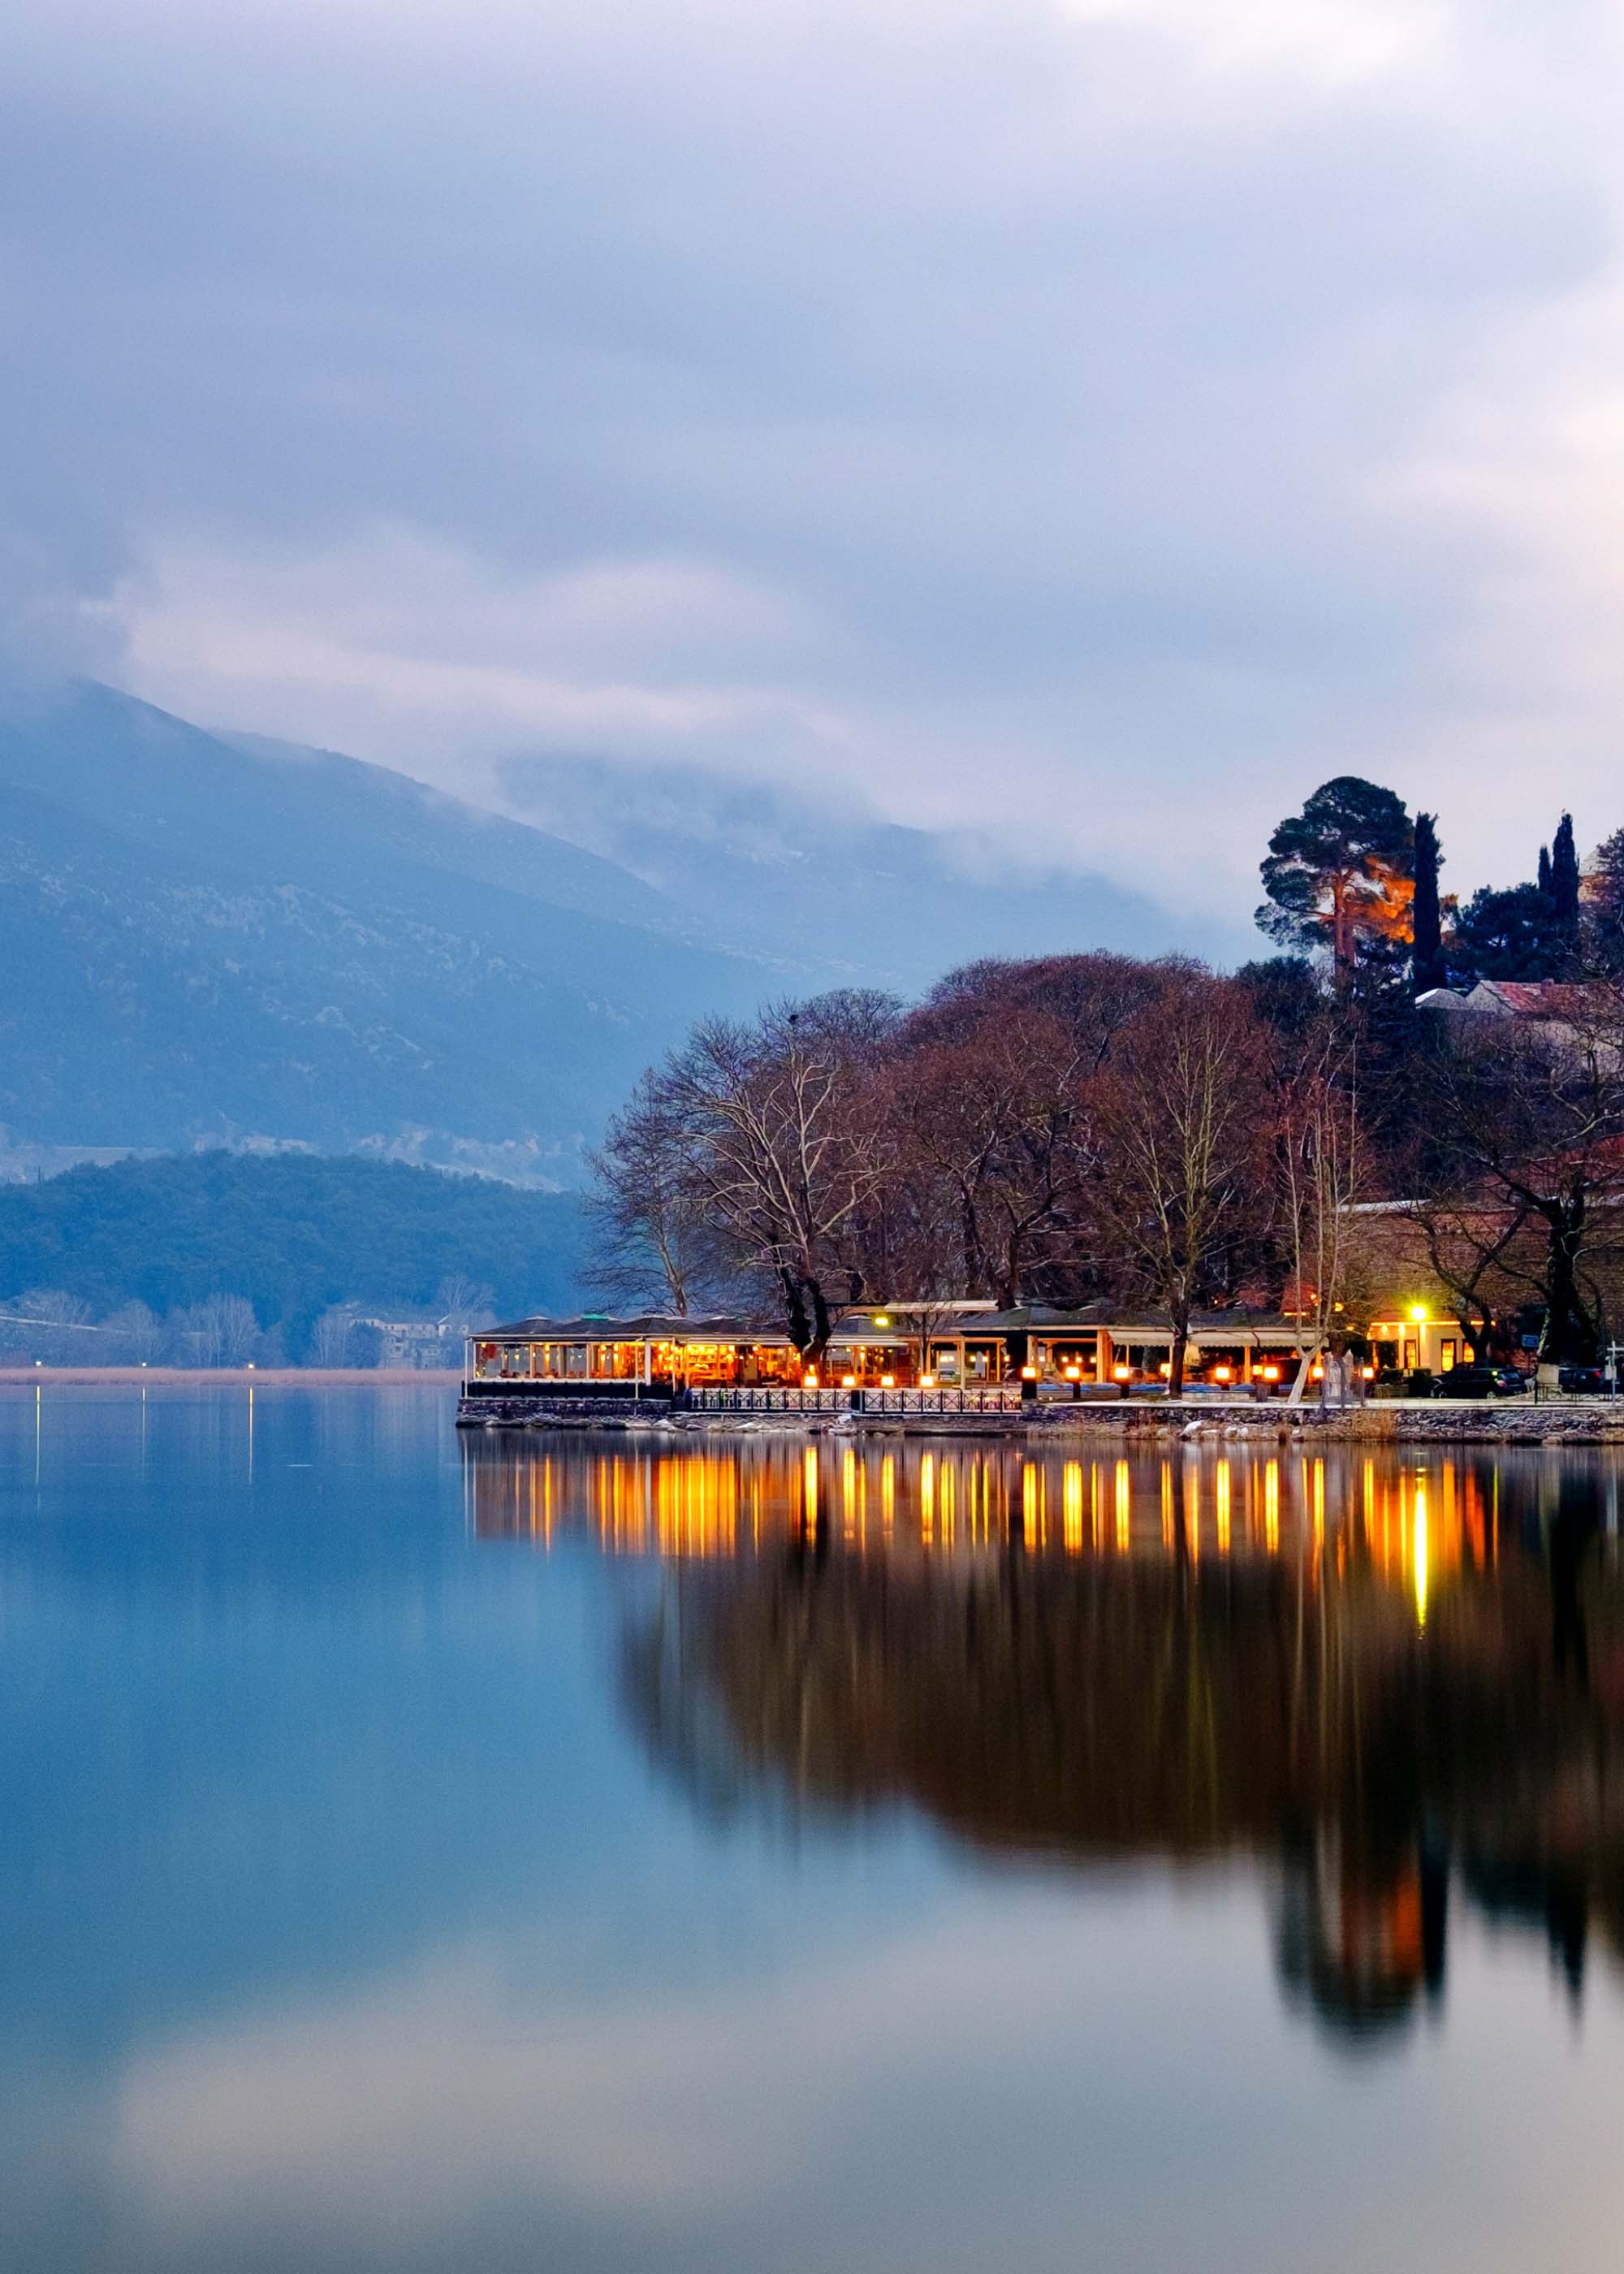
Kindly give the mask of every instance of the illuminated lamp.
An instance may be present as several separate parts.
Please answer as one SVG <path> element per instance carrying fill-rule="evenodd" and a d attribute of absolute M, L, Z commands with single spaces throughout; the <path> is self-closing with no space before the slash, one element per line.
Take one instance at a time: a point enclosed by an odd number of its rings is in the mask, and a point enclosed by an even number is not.
<path fill-rule="evenodd" d="M 1261 1368 L 1263 1379 L 1267 1382 L 1279 1382 L 1281 1370 L 1277 1364 L 1269 1364 Z"/>
<path fill-rule="evenodd" d="M 1374 1366 L 1366 1364 L 1362 1370 L 1363 1380 L 1368 1381 L 1374 1381 L 1376 1370 Z"/>
<path fill-rule="evenodd" d="M 803 1374 L 801 1386 L 806 1389 L 815 1389 L 818 1387 L 818 1374 L 814 1371 L 808 1371 Z"/>
<path fill-rule="evenodd" d="M 895 1386 L 895 1378 L 893 1374 L 883 1374 L 880 1379 L 880 1386 L 884 1389 L 889 1389 Z"/>
<path fill-rule="evenodd" d="M 849 1389 L 856 1387 L 856 1378 L 854 1374 L 847 1374 L 842 1376 L 842 1387 Z"/>
<path fill-rule="evenodd" d="M 1322 1363 L 1316 1363 L 1312 1369 L 1311 1378 L 1317 1381 L 1323 1379 L 1325 1370 Z"/>
<path fill-rule="evenodd" d="M 932 1373 L 925 1373 L 919 1377 L 919 1386 L 923 1389 L 929 1389 L 936 1386 L 936 1376 Z"/>
<path fill-rule="evenodd" d="M 1227 1365 L 1220 1365 L 1214 1367 L 1214 1375 L 1215 1380 L 1221 1382 L 1228 1382 L 1232 1377 L 1232 1368 Z"/>
<path fill-rule="evenodd" d="M 1426 1307 L 1423 1303 L 1411 1306 L 1409 1315 L 1412 1322 L 1422 1324 L 1426 1321 L 1427 1314 Z"/>
<path fill-rule="evenodd" d="M 881 1314 L 873 1315 L 872 1324 L 877 1329 L 887 1329 L 891 1322 L 888 1314 Z"/>
<path fill-rule="evenodd" d="M 1171 1368 L 1170 1360 L 1161 1364 L 1158 1370 L 1162 1377 L 1170 1379 Z"/>
<path fill-rule="evenodd" d="M 1113 1368 L 1114 1379 L 1121 1382 L 1127 1382 L 1131 1378 L 1132 1369 L 1127 1364 L 1119 1362 Z"/>
<path fill-rule="evenodd" d="M 1024 1381 L 1034 1381 L 1038 1379 L 1038 1369 L 1033 1365 L 1024 1365 L 1020 1370 L 1020 1378 Z"/>
<path fill-rule="evenodd" d="M 1075 1364 L 1065 1367 L 1064 1371 L 1064 1378 L 1070 1381 L 1077 1381 L 1081 1379 L 1081 1368 Z"/>

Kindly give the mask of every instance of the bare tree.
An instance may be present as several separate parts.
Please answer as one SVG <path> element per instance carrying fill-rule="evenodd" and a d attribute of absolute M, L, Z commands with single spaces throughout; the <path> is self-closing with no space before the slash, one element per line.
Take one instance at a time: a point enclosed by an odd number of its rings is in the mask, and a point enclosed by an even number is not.
<path fill-rule="evenodd" d="M 1257 1231 L 1267 1193 L 1267 1065 L 1264 1037 L 1243 993 L 1233 983 L 1190 973 L 1182 975 L 1122 1032 L 1097 1088 L 1095 1111 L 1102 1149 L 1094 1201 L 1128 1279 L 1166 1314 L 1172 1331 L 1169 1393 L 1181 1395 L 1192 1312 L 1229 1287 L 1240 1250 Z"/>
<path fill-rule="evenodd" d="M 1459 1221 L 1466 1204 L 1537 1223 L 1545 1235 L 1541 1284 L 1546 1318 L 1538 1356 L 1545 1367 L 1593 1359 L 1605 1330 L 1605 1276 L 1624 1248 L 1624 990 L 1593 983 L 1566 990 L 1561 1020 L 1461 1021 L 1427 1071 L 1425 1101 L 1439 1161 L 1432 1182 L 1434 1197 L 1453 1203 Z"/>
<path fill-rule="evenodd" d="M 467 1273 L 459 1271 L 441 1277 L 434 1299 L 435 1316 L 449 1334 L 461 1335 L 495 1322 L 493 1290 L 489 1284 L 474 1281 Z"/>
<path fill-rule="evenodd" d="M 252 1355 L 259 1337 L 258 1324 L 252 1306 L 241 1296 L 216 1293 L 177 1315 L 177 1337 L 190 1364 L 202 1369 L 237 1367 L 244 1365 Z"/>
<path fill-rule="evenodd" d="M 109 1355 L 122 1364 L 154 1364 L 161 1358 L 164 1343 L 163 1325 L 146 1303 L 135 1299 L 114 1312 L 102 1323 Z"/>
<path fill-rule="evenodd" d="M 643 1073 L 626 1106 L 612 1119 L 602 1144 L 590 1157 L 595 1182 L 585 1204 L 595 1251 L 589 1276 L 594 1289 L 607 1297 L 663 1306 L 685 1318 L 726 1271 L 686 1125 L 667 1087 L 652 1073 Z"/>
<path fill-rule="evenodd" d="M 1344 1027 L 1322 1020 L 1308 1036 L 1297 1040 L 1277 1074 L 1274 1096 L 1282 1211 L 1293 1270 L 1293 1304 L 1304 1341 L 1289 1401 L 1300 1404 L 1313 1359 L 1324 1350 L 1342 1353 L 1354 1222 L 1350 1213 L 1359 1194 L 1362 1147 L 1358 1111 L 1357 1041 Z"/>
<path fill-rule="evenodd" d="M 315 1367 L 330 1370 L 342 1370 L 353 1365 L 357 1335 L 357 1314 L 353 1306 L 343 1305 L 329 1307 L 317 1318 L 311 1332 L 310 1361 Z"/>
<path fill-rule="evenodd" d="M 752 1028 L 725 1020 L 705 1021 L 655 1078 L 660 1108 L 680 1128 L 693 1203 L 742 1268 L 764 1273 L 779 1291 L 790 1338 L 809 1365 L 820 1363 L 841 1304 L 861 1300 L 865 1291 L 859 1255 L 861 1212 L 883 1183 L 891 1164 L 865 1106 L 869 1080 L 895 1017 L 889 998 L 846 990 L 801 1005 L 775 1005 Z"/>
<path fill-rule="evenodd" d="M 1039 1291 L 1076 1293 L 1087 1271 L 1087 1188 L 1098 1160 L 1089 1088 L 1122 1028 L 1184 968 L 1099 954 L 1017 963 L 983 961 L 949 975 L 902 1027 L 891 1058 L 898 1155 L 911 1186 L 935 1193 L 929 1213 L 944 1253 L 956 1253 L 959 1291 L 989 1292 L 1011 1308 Z"/>
<path fill-rule="evenodd" d="M 48 1365 L 93 1365 L 102 1354 L 102 1337 L 92 1325 L 90 1306 L 61 1289 L 34 1288 L 4 1306 L 9 1339 L 14 1334 L 27 1355 Z"/>

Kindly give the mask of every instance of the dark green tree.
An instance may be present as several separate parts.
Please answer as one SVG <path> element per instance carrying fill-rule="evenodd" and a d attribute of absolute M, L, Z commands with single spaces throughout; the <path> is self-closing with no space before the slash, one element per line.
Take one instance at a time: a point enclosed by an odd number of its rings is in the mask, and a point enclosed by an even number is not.
<path fill-rule="evenodd" d="M 1558 924 L 1570 955 L 1578 945 L 1580 905 L 1580 876 L 1572 816 L 1563 812 L 1553 841 L 1549 889 Z"/>
<path fill-rule="evenodd" d="M 1339 777 L 1324 784 L 1306 801 L 1302 811 L 1283 820 L 1274 832 L 1260 871 L 1267 902 L 1256 914 L 1259 929 L 1282 945 L 1300 952 L 1328 947 L 1339 979 L 1352 974 L 1365 948 L 1409 944 L 1413 881 L 1413 832 L 1404 802 L 1389 790 L 1356 777 Z"/>
<path fill-rule="evenodd" d="M 1418 812 L 1414 827 L 1414 896 L 1412 910 L 1412 983 L 1417 993 L 1446 985 L 1447 977 L 1443 953 L 1438 877 L 1442 861 L 1436 829 L 1436 816 Z"/>
<path fill-rule="evenodd" d="M 1550 850 L 1542 844 L 1538 851 L 1537 868 L 1536 888 L 1539 892 L 1548 898 L 1552 897 L 1552 866 Z"/>
<path fill-rule="evenodd" d="M 1456 917 L 1452 946 L 1454 962 L 1475 979 L 1538 981 L 1560 976 L 1567 967 L 1571 946 L 1557 913 L 1553 897 L 1527 883 L 1507 889 L 1481 888 Z"/>
<path fill-rule="evenodd" d="M 1588 912 L 1588 950 L 1600 968 L 1616 976 L 1624 973 L 1624 829 L 1613 832 L 1598 848 Z"/>

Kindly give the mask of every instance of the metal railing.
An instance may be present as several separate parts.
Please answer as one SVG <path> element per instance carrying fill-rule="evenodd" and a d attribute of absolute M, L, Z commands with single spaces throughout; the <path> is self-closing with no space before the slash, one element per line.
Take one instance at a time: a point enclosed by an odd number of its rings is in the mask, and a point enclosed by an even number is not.
<path fill-rule="evenodd" d="M 709 1387 L 690 1389 L 684 1402 L 692 1412 L 726 1413 L 816 1413 L 853 1412 L 870 1415 L 1017 1413 L 1023 1404 L 1020 1383 L 938 1387 L 929 1389 L 889 1388 Z"/>

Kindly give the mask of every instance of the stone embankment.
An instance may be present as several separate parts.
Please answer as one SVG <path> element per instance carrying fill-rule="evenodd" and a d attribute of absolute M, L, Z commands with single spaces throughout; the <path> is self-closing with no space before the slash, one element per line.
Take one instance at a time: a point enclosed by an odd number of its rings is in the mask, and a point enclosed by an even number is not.
<path fill-rule="evenodd" d="M 586 1397 L 547 1403 L 498 1397 L 462 1402 L 462 1425 L 535 1429 L 634 1430 L 695 1436 L 750 1434 L 861 1434 L 991 1436 L 1062 1446 L 1079 1442 L 1154 1445 L 1306 1441 L 1378 1444 L 1442 1442 L 1511 1445 L 1578 1443 L 1624 1446 L 1624 1400 L 1569 1399 L 1546 1402 L 1379 1401 L 1350 1410 L 1241 1402 L 1224 1404 L 1047 1404 L 1008 1412 L 888 1414 L 847 1412 L 745 1414 L 685 1412 L 659 1399 L 641 1404 Z"/>

